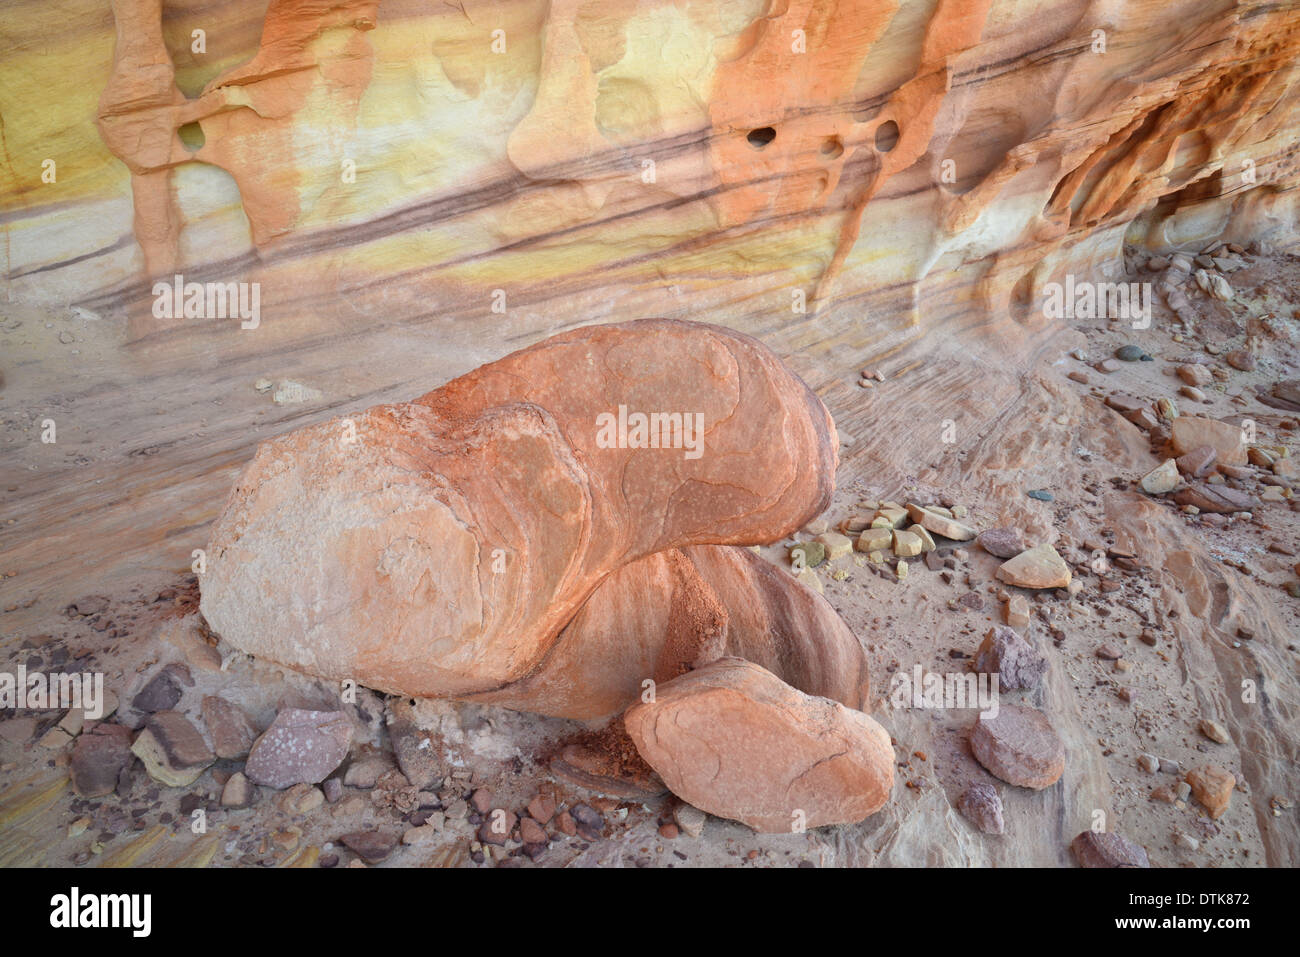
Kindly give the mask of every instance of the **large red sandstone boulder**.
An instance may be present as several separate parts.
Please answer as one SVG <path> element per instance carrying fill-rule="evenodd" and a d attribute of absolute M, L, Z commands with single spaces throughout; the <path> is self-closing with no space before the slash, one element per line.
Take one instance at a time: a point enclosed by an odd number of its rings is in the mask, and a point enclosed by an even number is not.
<path fill-rule="evenodd" d="M 212 532 L 200 608 L 215 631 L 238 649 L 309 673 L 414 696 L 464 695 L 501 689 L 542 665 L 564 627 L 611 572 L 659 551 L 696 544 L 757 544 L 791 533 L 827 507 L 838 460 L 834 423 L 819 399 L 760 342 L 723 328 L 677 321 L 645 320 L 573 330 L 484 366 L 412 402 L 383 406 L 297 431 L 262 444 L 236 485 Z M 659 447 L 642 447 L 636 414 L 682 417 L 703 432 L 671 431 L 671 419 L 658 420 Z"/>
<path fill-rule="evenodd" d="M 625 566 L 609 576 L 582 607 L 533 674 L 498 691 L 473 696 L 477 700 L 548 715 L 588 720 L 611 716 L 642 697 L 651 682 L 658 686 L 725 655 L 754 661 L 801 691 L 861 709 L 869 693 L 868 663 L 861 643 L 823 597 L 799 585 L 785 572 L 746 549 L 727 546 L 694 546 L 661 552 Z"/>
<path fill-rule="evenodd" d="M 727 656 L 657 688 L 654 701 L 635 704 L 625 713 L 624 723 L 641 756 L 652 766 L 672 792 L 692 805 L 713 814 L 742 822 L 759 831 L 789 833 L 802 828 L 859 822 L 883 806 L 892 790 L 894 754 L 888 733 L 869 716 L 830 700 L 803 694 L 755 663 Z"/>

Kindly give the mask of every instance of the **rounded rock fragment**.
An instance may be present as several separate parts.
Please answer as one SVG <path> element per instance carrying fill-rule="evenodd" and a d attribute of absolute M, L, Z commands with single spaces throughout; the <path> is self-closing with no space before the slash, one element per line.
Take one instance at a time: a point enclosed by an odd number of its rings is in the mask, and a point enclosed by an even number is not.
<path fill-rule="evenodd" d="M 856 823 L 878 810 L 888 798 L 893 783 L 893 752 L 888 733 L 869 716 L 833 701 L 803 694 L 752 662 L 728 656 L 660 686 L 653 702 L 638 703 L 625 712 L 624 723 L 640 754 L 679 798 L 708 813 L 740 821 L 761 832 L 782 833 L 826 825 Z"/>

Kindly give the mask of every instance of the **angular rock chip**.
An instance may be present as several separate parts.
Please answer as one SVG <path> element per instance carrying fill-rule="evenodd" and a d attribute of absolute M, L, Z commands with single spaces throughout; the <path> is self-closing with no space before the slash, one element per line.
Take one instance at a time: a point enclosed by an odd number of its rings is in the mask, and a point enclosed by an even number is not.
<path fill-rule="evenodd" d="M 957 541 L 966 541 L 974 539 L 976 535 L 974 530 L 963 524 L 938 513 L 908 502 L 906 509 L 911 520 L 933 534 Z"/>
<path fill-rule="evenodd" d="M 478 830 L 478 839 L 483 843 L 497 845 L 504 845 L 516 826 L 518 818 L 515 814 L 506 809 L 490 809 L 484 813 L 484 819 Z"/>
<path fill-rule="evenodd" d="M 130 730 L 120 725 L 112 724 L 99 724 L 91 731 L 78 737 L 72 751 L 70 765 L 72 784 L 77 794 L 84 798 L 100 797 L 109 794 L 116 788 L 120 773 L 128 767 L 132 759 Z"/>
<path fill-rule="evenodd" d="M 389 857 L 398 844 L 398 835 L 377 831 L 360 831 L 342 835 L 338 840 L 368 863 L 379 863 Z"/>
<path fill-rule="evenodd" d="M 796 828 L 858 822 L 879 809 L 888 798 L 893 783 L 893 752 L 888 733 L 870 717 L 833 701 L 803 694 L 755 663 L 736 658 L 723 658 L 658 687 L 655 700 L 636 704 L 625 713 L 624 723 L 641 756 L 657 771 L 675 795 L 705 812 L 740 821 L 761 832 L 789 833 Z"/>
<path fill-rule="evenodd" d="M 369 790 L 375 787 L 380 778 L 396 769 L 395 761 L 385 754 L 367 754 L 355 758 L 350 762 L 342 780 L 343 785 L 363 790 Z"/>
<path fill-rule="evenodd" d="M 134 698 L 132 705 L 136 710 L 147 713 L 172 710 L 180 700 L 183 692 L 180 682 L 173 675 L 171 671 L 164 669 L 154 676 Z"/>
<path fill-rule="evenodd" d="M 701 542 L 756 546 L 791 534 L 827 509 L 840 445 L 829 413 L 816 395 L 761 342 L 716 325 L 650 319 L 573 329 L 478 369 L 410 402 L 380 406 L 266 441 L 241 475 L 212 531 L 200 608 L 213 629 L 237 649 L 329 679 L 354 679 L 367 687 L 414 696 L 457 696 L 492 690 L 531 674 L 552 650 L 563 628 L 609 574 L 648 555 Z"/>
<path fill-rule="evenodd" d="M 598 840 L 603 836 L 606 825 L 604 818 L 599 812 L 587 804 L 580 803 L 573 806 L 570 812 L 574 821 L 579 834 L 589 840 Z"/>
<path fill-rule="evenodd" d="M 440 784 L 448 771 L 441 748 L 437 747 L 432 734 L 420 728 L 414 705 L 407 698 L 393 698 L 386 707 L 389 713 L 388 729 L 398 767 L 411 784 L 420 790 L 433 790 Z"/>
<path fill-rule="evenodd" d="M 227 781 L 223 788 L 220 800 L 221 805 L 226 808 L 239 809 L 247 808 L 251 804 L 253 792 L 252 786 L 245 775 L 241 772 L 236 772 Z"/>
<path fill-rule="evenodd" d="M 1191 505 L 1203 512 L 1225 514 L 1251 510 L 1254 506 L 1254 499 L 1246 492 L 1224 485 L 1195 484 L 1176 492 L 1173 497 L 1176 503 L 1183 506 Z"/>
<path fill-rule="evenodd" d="M 1205 445 L 1193 449 L 1175 461 L 1179 472 L 1199 478 L 1207 474 L 1216 464 L 1218 455 L 1217 451 L 1213 446 Z"/>
<path fill-rule="evenodd" d="M 1079 834 L 1071 843 L 1071 847 L 1081 867 L 1086 868 L 1146 868 L 1150 866 L 1148 856 L 1144 848 L 1114 833 L 1088 830 Z"/>
<path fill-rule="evenodd" d="M 1165 494 L 1173 490 L 1180 483 L 1180 477 L 1178 465 L 1175 459 L 1170 458 L 1145 475 L 1140 481 L 1140 486 L 1144 492 L 1153 495 Z"/>
<path fill-rule="evenodd" d="M 1241 371 L 1254 371 L 1257 366 L 1257 358 L 1253 353 L 1247 350 L 1234 350 L 1225 354 L 1224 358 L 1228 365 Z"/>
<path fill-rule="evenodd" d="M 789 551 L 789 558 L 792 565 L 802 568 L 814 568 L 820 566 L 826 559 L 826 547 L 820 542 L 812 541 L 803 543 L 793 546 Z"/>
<path fill-rule="evenodd" d="M 1037 687 L 1046 671 L 1048 663 L 1046 658 L 1040 654 L 1012 628 L 995 625 L 987 634 L 975 657 L 976 672 L 999 674 L 999 687 L 1011 690 L 1030 689 Z"/>
<path fill-rule="evenodd" d="M 192 784 L 215 759 L 202 736 L 185 715 L 174 711 L 160 711 L 150 716 L 131 748 L 132 752 L 141 759 L 150 777 L 169 787 L 183 787 Z"/>
<path fill-rule="evenodd" d="M 279 712 L 269 728 L 252 744 L 244 772 L 254 783 L 276 789 L 284 789 L 300 783 L 316 784 L 322 781 L 340 765 L 348 752 L 353 733 L 352 723 L 344 712 L 286 709 Z"/>
<path fill-rule="evenodd" d="M 1236 782 L 1234 775 L 1218 765 L 1210 764 L 1189 771 L 1184 779 L 1190 785 L 1192 795 L 1205 807 L 1210 818 L 1216 819 L 1222 816 L 1229 807 L 1233 790 Z"/>
<path fill-rule="evenodd" d="M 1206 737 L 1215 742 L 1221 744 L 1225 744 L 1229 743 L 1231 739 L 1229 734 L 1225 728 L 1219 723 L 1207 718 L 1203 719 L 1199 722 L 1199 729 Z"/>
<path fill-rule="evenodd" d="M 549 843 L 549 838 L 545 831 L 540 824 L 530 817 L 521 818 L 519 823 L 520 831 L 520 838 L 523 844 L 528 845 L 545 844 Z"/>
<path fill-rule="evenodd" d="M 33 735 L 38 725 L 36 718 L 31 716 L 10 718 L 0 723 L 0 737 L 15 744 L 25 744 Z"/>
<path fill-rule="evenodd" d="M 900 557 L 914 557 L 922 553 L 922 541 L 918 535 L 909 531 L 895 529 L 892 534 L 892 548 L 895 554 Z"/>
<path fill-rule="evenodd" d="M 824 546 L 826 559 L 831 560 L 840 558 L 851 553 L 853 549 L 853 541 L 847 536 L 834 532 L 824 532 L 818 536 L 818 541 Z"/>
<path fill-rule="evenodd" d="M 1030 611 L 1028 602 L 1025 596 L 1016 594 L 1009 597 L 1005 607 L 1005 623 L 1010 628 L 1020 631 L 1028 629 L 1030 622 Z"/>
<path fill-rule="evenodd" d="M 995 718 L 977 718 L 971 733 L 970 742 L 972 752 L 981 765 L 996 777 L 1011 784 L 1037 790 L 1052 786 L 1061 776 L 1064 769 L 1065 753 L 1063 744 L 1043 713 L 1030 707 L 1002 704 Z"/>
<path fill-rule="evenodd" d="M 673 808 L 673 819 L 682 832 L 692 838 L 699 838 L 702 834 L 707 821 L 707 813 L 684 801 L 677 801 Z"/>
<path fill-rule="evenodd" d="M 77 614 L 83 616 L 90 616 L 103 613 L 109 606 L 109 599 L 103 596 L 84 596 L 73 603 L 69 608 Z"/>
<path fill-rule="evenodd" d="M 1195 387 L 1210 384 L 1213 380 L 1213 376 L 1209 368 L 1201 364 L 1191 363 L 1178 366 L 1176 371 L 1179 378 L 1188 386 Z"/>
<path fill-rule="evenodd" d="M 219 696 L 212 695 L 204 697 L 201 708 L 202 717 L 211 739 L 216 757 L 224 759 L 238 759 L 246 756 L 257 735 L 251 720 L 242 709 Z"/>
<path fill-rule="evenodd" d="M 890 547 L 894 531 L 890 528 L 870 528 L 863 531 L 859 537 L 855 546 L 858 551 L 864 552 L 881 551 Z"/>
<path fill-rule="evenodd" d="M 1071 580 L 1071 572 L 1064 560 L 1050 544 L 1043 544 L 1023 552 L 1002 564 L 996 571 L 996 577 L 1007 584 L 1034 589 L 1066 588 Z"/>

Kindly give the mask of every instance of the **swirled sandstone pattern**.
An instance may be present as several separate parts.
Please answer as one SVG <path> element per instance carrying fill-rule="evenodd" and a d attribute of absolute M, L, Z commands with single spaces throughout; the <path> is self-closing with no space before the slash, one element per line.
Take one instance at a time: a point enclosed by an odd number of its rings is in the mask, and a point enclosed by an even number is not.
<path fill-rule="evenodd" d="M 612 571 L 657 552 L 698 543 L 760 544 L 790 533 L 827 507 L 837 460 L 834 423 L 813 393 L 756 340 L 713 327 L 674 321 L 646 320 L 568 332 L 499 360 L 408 403 L 382 406 L 265 442 L 239 479 L 211 536 L 201 609 L 216 632 L 244 651 L 325 677 L 354 679 L 367 686 L 417 696 L 461 695 L 496 690 L 533 672 L 583 603 Z M 687 448 L 603 447 L 600 417 L 619 410 L 699 416 L 703 426 L 698 458 Z"/>

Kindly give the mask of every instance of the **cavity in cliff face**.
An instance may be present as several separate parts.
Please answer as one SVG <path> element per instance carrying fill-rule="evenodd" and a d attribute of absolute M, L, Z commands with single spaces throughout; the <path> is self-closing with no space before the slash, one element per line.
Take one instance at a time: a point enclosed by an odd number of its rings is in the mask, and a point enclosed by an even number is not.
<path fill-rule="evenodd" d="M 301 715 L 345 710 L 357 725 L 342 763 L 300 786 L 357 790 L 391 819 L 348 818 L 351 860 L 418 854 L 425 841 L 456 860 L 569 862 L 561 821 L 593 842 L 582 862 L 635 859 L 591 787 L 661 802 L 645 836 L 706 826 L 698 809 L 662 797 L 666 781 L 714 813 L 692 860 L 722 860 L 719 835 L 822 864 L 1295 864 L 1297 526 L 1295 522 L 1297 129 L 1300 15 L 1270 2 L 926 0 L 815 2 L 244 0 L 70 0 L 51 14 L 34 3 L 7 12 L 0 96 L 5 249 L 0 358 L 6 565 L 0 653 L 96 663 L 124 706 L 93 739 L 40 715 L 0 736 L 0 787 L 35 767 L 47 744 L 88 781 L 122 783 L 121 809 L 163 777 L 218 802 L 256 732 L 342 725 Z M 593 349 L 590 368 L 539 368 L 484 394 L 446 384 L 559 333 L 646 317 L 705 323 L 755 337 L 810 388 L 834 422 L 815 442 L 785 442 L 793 413 L 780 402 L 739 425 L 754 441 L 653 507 L 571 521 L 544 565 L 549 589 L 488 602 L 504 636 L 538 621 L 545 659 L 501 641 L 495 663 L 457 647 L 475 703 L 340 702 L 337 686 L 236 653 L 269 642 L 290 666 L 312 657 L 293 625 L 313 617 L 294 593 L 328 594 L 329 578 L 309 528 L 229 604 L 277 626 L 233 645 L 196 612 L 211 545 L 312 496 L 311 469 L 282 452 L 344 459 L 355 441 L 380 465 L 340 484 L 358 495 L 399 455 L 450 516 L 467 487 L 489 500 L 495 474 L 448 476 L 478 434 L 536 431 L 575 477 L 594 473 L 562 410 L 637 412 L 639 396 L 694 398 L 704 382 L 739 389 L 745 379 L 712 352 L 686 353 L 656 382 Z M 799 781 L 802 767 L 743 733 L 758 726 L 791 743 L 818 729 L 858 735 L 849 751 L 878 758 L 878 720 L 893 740 L 894 788 L 865 758 L 825 780 L 869 782 L 856 801 L 834 799 L 792 852 L 722 819 L 776 825 L 792 816 L 756 763 Z M 813 499 L 836 489 L 822 516 L 744 539 L 715 527 L 674 538 L 682 501 L 707 502 L 793 476 Z M 925 677 L 1017 675 L 1001 724 L 971 725 L 975 710 L 927 705 Z M 652 727 L 657 713 L 696 721 L 729 756 L 727 793 L 708 796 L 680 741 Z M 53 785 L 14 861 L 91 855 L 66 829 L 69 807 Z M 520 455 L 487 456 L 530 504 L 488 531 L 570 514 Z M 386 514 L 393 541 L 491 574 L 462 528 L 438 544 Z M 639 694 L 641 671 L 669 692 L 637 710 L 635 743 L 615 727 L 581 739 L 560 719 L 607 720 Z M 281 491 L 212 531 L 232 486 L 251 462 Z M 361 582 L 393 571 L 340 523 L 321 532 Z M 340 828 L 293 803 L 305 830 L 279 861 L 338 843 Z M 452 388 L 432 432 L 410 400 Z M 397 603 L 373 615 L 405 635 L 421 613 Z M 645 476 L 634 469 L 603 479 L 615 500 Z M 466 821 L 513 815 L 506 842 Z M 815 826 L 871 810 L 868 825 L 829 833 Z M 1114 839 L 1078 839 L 1101 812 Z M 783 447 L 782 470 L 758 461 L 765 441 Z M 78 804 L 90 836 L 114 828 Z M 559 716 L 526 721 L 502 705 Z"/>

